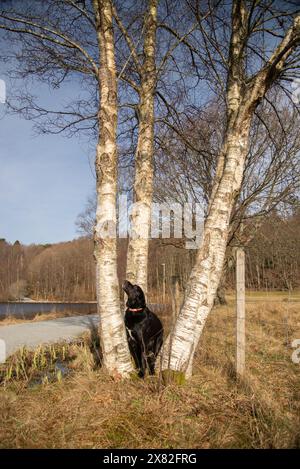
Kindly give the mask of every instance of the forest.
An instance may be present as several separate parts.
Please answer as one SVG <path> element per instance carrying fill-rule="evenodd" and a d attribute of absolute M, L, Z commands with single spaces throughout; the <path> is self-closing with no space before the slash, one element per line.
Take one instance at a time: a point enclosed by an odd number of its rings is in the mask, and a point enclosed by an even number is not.
<path fill-rule="evenodd" d="M 95 280 L 95 262 L 93 254 L 93 242 L 90 236 L 82 236 L 71 241 L 49 245 L 35 245 L 23 246 L 17 241 L 12 244 L 0 239 L 0 301 L 19 300 L 26 296 L 37 301 L 96 301 Z M 291 292 L 300 288 L 300 216 L 299 212 L 284 218 L 276 213 L 269 215 L 246 247 L 246 288 L 250 290 L 263 291 L 286 290 Z M 170 238 L 168 239 L 151 239 L 149 245 L 151 262 L 148 273 L 149 300 L 162 302 L 163 283 L 165 282 L 166 296 L 170 296 L 170 290 L 174 276 L 178 280 L 182 292 L 195 262 L 195 250 L 184 248 L 182 239 Z M 226 258 L 226 268 L 222 280 L 222 288 L 231 292 L 235 286 L 235 277 L 234 246 L 229 246 Z M 125 280 L 125 264 L 128 240 L 118 239 L 118 276 L 120 284 Z M 83 232 L 88 219 L 86 214 L 77 218 Z"/>

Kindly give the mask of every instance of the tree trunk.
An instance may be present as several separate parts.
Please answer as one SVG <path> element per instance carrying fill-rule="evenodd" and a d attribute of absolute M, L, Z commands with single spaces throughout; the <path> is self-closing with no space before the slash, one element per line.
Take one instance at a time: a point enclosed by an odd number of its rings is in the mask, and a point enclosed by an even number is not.
<path fill-rule="evenodd" d="M 227 252 L 225 254 L 225 258 L 222 272 L 218 286 L 216 291 L 216 295 L 214 301 L 214 306 L 221 305 L 227 305 L 227 302 L 225 294 L 226 288 L 225 289 L 227 273 L 228 265 L 228 259 L 229 251 L 227 248 Z"/>
<path fill-rule="evenodd" d="M 153 163 L 154 141 L 154 98 L 156 83 L 155 49 L 156 43 L 157 13 L 157 0 L 149 0 L 149 9 L 145 23 L 144 60 L 141 71 L 141 78 L 140 97 L 138 114 L 139 122 L 139 132 L 135 160 L 134 200 L 135 207 L 131 215 L 131 233 L 128 246 L 126 278 L 131 282 L 139 285 L 147 295 L 148 271 L 148 242 L 151 219 L 151 209 L 153 189 Z"/>
<path fill-rule="evenodd" d="M 295 18 L 294 24 L 288 31 L 285 37 L 271 56 L 267 64 L 246 84 L 246 79 L 244 65 L 244 52 L 247 36 L 248 13 L 246 3 L 242 0 L 233 1 L 232 14 L 232 32 L 230 44 L 228 77 L 227 86 L 227 127 L 222 149 L 220 153 L 207 217 L 204 228 L 202 245 L 198 251 L 195 265 L 190 276 L 185 295 L 185 300 L 177 320 L 170 347 L 166 345 L 162 363 L 163 374 L 165 381 L 171 380 L 180 383 L 187 377 L 191 377 L 194 354 L 208 315 L 211 311 L 222 272 L 226 249 L 231 215 L 236 199 L 240 192 L 248 145 L 250 124 L 255 109 L 269 87 L 278 76 L 283 67 L 285 61 L 299 42 L 300 17 Z"/>
<path fill-rule="evenodd" d="M 97 24 L 97 30 L 100 53 L 99 86 L 100 96 L 99 119 L 99 138 L 96 155 L 97 197 L 97 204 L 96 223 L 94 235 L 94 253 L 96 261 L 96 284 L 98 309 L 100 316 L 100 336 L 104 365 L 110 374 L 125 376 L 133 370 L 127 342 L 124 323 L 120 308 L 119 290 L 117 271 L 116 218 L 117 174 L 117 154 L 116 137 L 117 115 L 117 98 L 116 73 L 114 49 L 111 0 L 94 0 L 93 2 Z"/>
<path fill-rule="evenodd" d="M 229 229 L 229 223 L 232 209 L 234 205 L 236 194 L 240 187 L 242 180 L 244 162 L 247 152 L 247 142 L 250 122 L 245 122 L 243 127 L 239 125 L 238 129 L 232 129 L 228 132 L 227 141 L 223 144 L 227 147 L 226 156 L 226 162 L 223 176 L 219 184 L 205 224 L 203 236 L 203 243 L 198 253 L 195 265 L 191 273 L 186 292 L 184 304 L 176 323 L 172 345 L 171 355 L 169 359 L 165 356 L 163 362 L 163 368 L 181 372 L 189 377 L 191 373 L 194 351 L 202 332 L 207 317 L 213 305 L 216 292 L 222 273 Z"/>
<path fill-rule="evenodd" d="M 221 285 L 222 279 L 217 289 L 216 296 L 214 303 L 215 306 L 219 306 L 218 305 L 222 306 L 227 305 L 227 302 L 225 294 L 225 289 L 224 285 Z"/>

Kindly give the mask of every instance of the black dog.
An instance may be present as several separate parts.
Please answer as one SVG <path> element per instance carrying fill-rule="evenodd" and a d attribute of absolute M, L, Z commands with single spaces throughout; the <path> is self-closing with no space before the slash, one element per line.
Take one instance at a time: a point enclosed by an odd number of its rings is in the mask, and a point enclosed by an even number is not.
<path fill-rule="evenodd" d="M 128 297 L 126 304 L 127 308 L 125 314 L 125 324 L 130 352 L 133 357 L 136 366 L 138 370 L 138 375 L 143 378 L 147 368 L 152 376 L 155 372 L 155 362 L 163 342 L 163 327 L 161 322 L 157 316 L 147 308 L 143 291 L 138 285 L 132 285 L 127 279 L 123 285 L 123 289 L 126 293 Z"/>

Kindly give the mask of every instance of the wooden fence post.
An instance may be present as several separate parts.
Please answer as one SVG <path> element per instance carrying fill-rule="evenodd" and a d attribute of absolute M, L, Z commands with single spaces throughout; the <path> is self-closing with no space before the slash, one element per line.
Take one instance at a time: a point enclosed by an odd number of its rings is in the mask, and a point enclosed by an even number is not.
<path fill-rule="evenodd" d="M 243 376 L 245 369 L 245 251 L 241 248 L 237 248 L 236 253 L 236 322 L 236 370 L 237 376 Z"/>
<path fill-rule="evenodd" d="M 180 294 L 179 277 L 177 276 L 172 276 L 171 279 L 171 289 L 170 287 L 171 292 L 172 312 L 172 324 L 175 324 L 176 319 L 179 313 L 180 301 Z"/>

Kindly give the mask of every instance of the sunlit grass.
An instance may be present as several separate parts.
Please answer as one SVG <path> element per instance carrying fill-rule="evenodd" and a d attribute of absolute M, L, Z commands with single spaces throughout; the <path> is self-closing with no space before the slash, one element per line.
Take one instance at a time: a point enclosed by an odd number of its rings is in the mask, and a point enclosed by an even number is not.
<path fill-rule="evenodd" d="M 30 359 L 20 353 L 18 360 L 14 356 L 8 364 L 13 366 L 10 376 L 5 375 L 0 392 L 0 447 L 25 448 L 34 447 L 53 448 L 57 447 L 72 448 L 86 447 L 91 448 L 273 448 L 300 447 L 300 365 L 292 362 L 292 341 L 300 336 L 299 305 L 295 302 L 267 301 L 247 305 L 246 320 L 246 373 L 243 380 L 237 381 L 235 377 L 235 312 L 231 305 L 214 309 L 206 325 L 195 359 L 194 374 L 191 380 L 182 386 L 171 385 L 164 387 L 157 376 L 144 380 L 114 381 L 97 365 L 91 344 L 88 338 L 76 344 L 66 345 L 59 344 L 56 348 L 36 351 Z M 62 346 L 65 346 L 65 362 L 70 372 L 65 376 L 50 375 L 49 380 L 39 381 L 33 378 L 42 376 L 62 358 Z M 19 375 L 15 370 L 19 362 Z M 168 323 L 168 317 L 164 317 L 164 323 Z"/>

